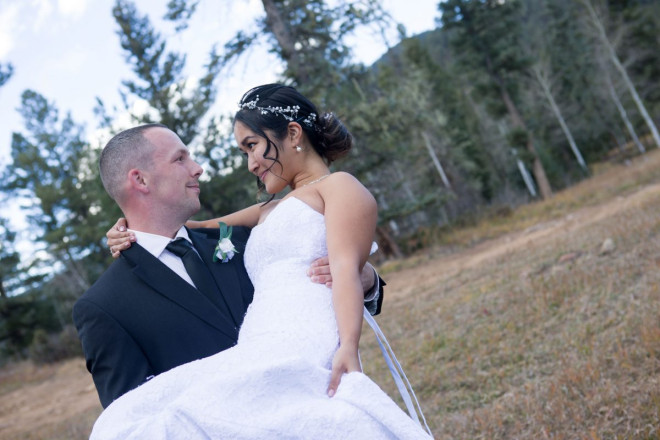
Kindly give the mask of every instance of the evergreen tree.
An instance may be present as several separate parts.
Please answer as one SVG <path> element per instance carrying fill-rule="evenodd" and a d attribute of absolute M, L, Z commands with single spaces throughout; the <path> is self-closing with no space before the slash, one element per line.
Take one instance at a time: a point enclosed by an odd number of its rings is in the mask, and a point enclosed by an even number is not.
<path fill-rule="evenodd" d="M 520 92 L 519 85 L 522 72 L 527 69 L 529 62 L 518 49 L 520 45 L 520 2 L 515 0 L 504 2 L 493 0 L 449 0 L 438 5 L 442 15 L 441 21 L 446 28 L 456 30 L 452 40 L 455 56 L 465 67 L 468 74 L 472 76 L 475 86 L 475 93 L 478 98 L 486 102 L 491 112 L 497 115 L 508 115 L 514 129 L 510 132 L 510 141 L 513 147 L 524 146 L 532 166 L 533 172 L 543 198 L 551 197 L 552 191 L 545 170 L 535 146 L 533 136 L 517 104 Z"/>
<path fill-rule="evenodd" d="M 650 133 L 656 146 L 660 148 L 660 133 L 640 96 L 638 91 L 621 59 L 607 33 L 607 24 L 605 16 L 597 6 L 595 7 L 590 0 L 580 0 L 586 11 L 586 21 L 593 29 L 596 38 L 600 43 L 603 59 L 612 64 L 615 68 L 626 88 L 632 98 Z"/>
<path fill-rule="evenodd" d="M 0 300 L 9 298 L 8 292 L 12 290 L 18 283 L 20 256 L 14 247 L 14 242 L 16 233 L 9 229 L 7 219 L 0 218 Z"/>
<path fill-rule="evenodd" d="M 131 113 L 135 125 L 153 122 L 161 123 L 173 130 L 192 151 L 205 168 L 205 174 L 200 181 L 202 210 L 199 215 L 205 217 L 214 217 L 246 206 L 255 202 L 242 173 L 235 171 L 243 168 L 238 151 L 228 143 L 230 127 L 224 118 L 209 118 L 204 126 L 209 109 L 216 99 L 216 79 L 223 65 L 223 59 L 212 49 L 202 77 L 193 85 L 185 71 L 186 61 L 185 55 L 167 50 L 166 42 L 160 33 L 155 30 L 148 16 L 140 14 L 133 2 L 128 0 L 117 0 L 113 9 L 113 15 L 119 28 L 120 43 L 126 54 L 126 58 L 137 78 L 123 81 L 124 88 L 121 92 L 127 111 L 136 99 L 142 99 L 150 105 L 148 110 L 137 114 Z M 178 32 L 186 29 L 186 21 L 193 13 L 197 2 L 177 1 L 173 0 L 168 3 L 168 13 L 166 17 L 176 22 Z M 107 126 L 112 120 L 101 103 L 96 111 Z"/>
<path fill-rule="evenodd" d="M 83 137 L 82 127 L 76 124 L 69 115 L 61 119 L 57 108 L 38 93 L 28 90 L 23 93 L 19 112 L 23 117 L 26 133 L 13 133 L 11 152 L 12 161 L 2 173 L 2 190 L 25 201 L 28 220 L 36 234 L 34 243 L 37 247 L 42 246 L 41 269 L 66 271 L 69 276 L 69 293 L 75 297 L 90 286 L 102 269 L 110 261 L 108 253 L 102 243 L 105 231 L 110 227 L 112 218 L 119 213 L 105 193 L 97 176 L 95 154 Z"/>
<path fill-rule="evenodd" d="M 536 27 L 535 41 L 540 42 L 533 50 L 539 50 L 547 66 L 546 71 L 552 84 L 555 98 L 571 130 L 576 143 L 584 153 L 585 161 L 598 160 L 611 146 L 611 133 L 620 131 L 621 124 L 607 92 L 598 78 L 603 77 L 595 56 L 596 50 L 591 37 L 584 32 L 584 28 L 580 23 L 583 13 L 579 4 L 573 0 L 557 0 L 546 3 L 541 23 L 528 23 L 526 28 Z M 557 128 L 551 128 L 547 131 L 557 133 L 547 141 L 553 144 L 563 144 L 562 135 L 557 132 Z M 531 11 L 537 8 L 536 2 L 528 1 L 527 8 Z M 560 163 L 560 167 L 567 171 L 573 167 Z"/>
<path fill-rule="evenodd" d="M 225 46 L 227 60 L 239 56 L 251 47 L 266 38 L 270 48 L 286 65 L 284 77 L 289 80 L 304 94 L 317 103 L 326 104 L 325 99 L 331 97 L 327 91 L 333 86 L 349 80 L 362 69 L 353 63 L 351 50 L 346 40 L 358 27 L 371 26 L 381 29 L 390 23 L 390 19 L 378 0 L 342 0 L 331 2 L 320 0 L 262 0 L 266 17 L 257 20 L 256 26 L 251 26 L 251 31 L 239 31 L 234 38 Z"/>
<path fill-rule="evenodd" d="M 9 80 L 13 73 L 13 65 L 9 64 L 4 65 L 0 63 L 0 87 L 6 83 Z"/>
<path fill-rule="evenodd" d="M 619 38 L 617 50 L 621 52 L 626 62 L 628 71 L 636 85 L 642 98 L 650 107 L 649 111 L 657 117 L 660 112 L 660 85 L 656 79 L 660 76 L 660 31 L 660 2 L 656 1 L 632 0 L 609 0 L 607 4 L 610 12 L 610 17 L 616 17 L 620 23 L 618 27 L 624 29 L 623 38 Z"/>
<path fill-rule="evenodd" d="M 202 120 L 215 100 L 216 90 L 214 83 L 220 68 L 220 57 L 212 50 L 203 75 L 193 86 L 184 72 L 186 57 L 179 53 L 168 51 L 165 40 L 153 27 L 148 17 L 140 14 L 133 2 L 129 0 L 117 0 L 112 11 L 119 30 L 120 43 L 125 52 L 125 58 L 136 75 L 138 80 L 123 80 L 124 89 L 120 91 L 126 107 L 136 124 L 156 122 L 162 123 L 177 133 L 184 143 L 189 144 L 199 133 Z M 131 105 L 136 97 L 145 101 L 151 106 L 148 110 L 139 113 L 131 112 Z"/>

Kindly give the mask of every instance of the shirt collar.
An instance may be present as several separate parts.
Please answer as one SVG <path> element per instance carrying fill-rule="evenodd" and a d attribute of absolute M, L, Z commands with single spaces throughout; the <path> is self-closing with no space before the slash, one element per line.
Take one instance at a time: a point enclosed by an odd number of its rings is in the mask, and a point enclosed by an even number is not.
<path fill-rule="evenodd" d="M 178 231 L 174 238 L 144 232 L 130 229 L 128 230 L 135 234 L 138 243 L 147 251 L 157 258 L 162 254 L 166 247 L 170 242 L 182 237 L 191 242 L 186 228 L 182 226 Z"/>

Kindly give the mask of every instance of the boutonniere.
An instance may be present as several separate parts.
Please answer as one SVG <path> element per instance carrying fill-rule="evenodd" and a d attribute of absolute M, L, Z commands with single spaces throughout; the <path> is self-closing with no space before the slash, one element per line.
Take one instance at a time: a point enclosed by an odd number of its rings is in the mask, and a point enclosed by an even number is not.
<path fill-rule="evenodd" d="M 231 241 L 232 230 L 233 228 L 222 222 L 219 222 L 220 233 L 218 242 L 215 248 L 213 259 L 214 262 L 219 260 L 224 263 L 228 262 L 238 252 Z"/>

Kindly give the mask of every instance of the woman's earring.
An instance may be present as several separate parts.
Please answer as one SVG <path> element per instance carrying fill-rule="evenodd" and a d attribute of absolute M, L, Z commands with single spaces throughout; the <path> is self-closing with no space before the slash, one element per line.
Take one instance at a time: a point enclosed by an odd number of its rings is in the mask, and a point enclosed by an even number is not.
<path fill-rule="evenodd" d="M 295 147 L 296 151 L 298 152 L 302 152 L 303 150 L 303 148 L 299 145 Z"/>

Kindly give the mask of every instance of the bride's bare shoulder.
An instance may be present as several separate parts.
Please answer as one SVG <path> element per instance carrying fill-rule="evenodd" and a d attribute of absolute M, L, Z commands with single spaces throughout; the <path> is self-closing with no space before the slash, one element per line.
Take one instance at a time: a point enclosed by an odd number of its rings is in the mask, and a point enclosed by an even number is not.
<path fill-rule="evenodd" d="M 349 196 L 353 195 L 365 197 L 370 196 L 370 193 L 366 187 L 355 177 L 349 173 L 341 171 L 332 173 L 323 183 L 325 184 L 320 189 L 323 198 L 337 196 Z"/>

